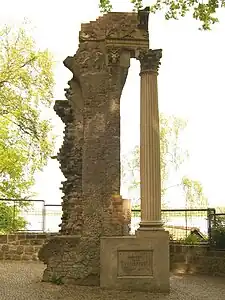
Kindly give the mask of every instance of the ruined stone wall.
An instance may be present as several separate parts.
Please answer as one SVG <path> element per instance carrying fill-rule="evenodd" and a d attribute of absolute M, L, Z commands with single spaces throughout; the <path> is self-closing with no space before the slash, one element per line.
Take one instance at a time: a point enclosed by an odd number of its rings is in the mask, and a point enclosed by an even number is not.
<path fill-rule="evenodd" d="M 70 99 L 72 91 L 68 90 L 67 93 L 68 100 L 62 101 L 56 101 L 54 108 L 57 113 L 65 124 L 64 135 L 64 142 L 58 154 L 58 158 L 62 172 L 66 179 L 61 188 L 63 193 L 62 202 L 62 209 L 63 213 L 62 218 L 61 228 L 60 232 L 63 234 L 80 234 L 83 220 L 82 201 L 82 161 L 83 139 L 83 125 L 82 116 L 77 111 L 78 109 L 73 109 L 73 104 Z M 72 79 L 70 83 L 72 86 Z"/>
<path fill-rule="evenodd" d="M 84 93 L 85 97 L 84 122 L 84 141 L 83 164 L 83 179 L 82 184 L 83 188 L 84 218 L 84 235 L 89 235 L 98 237 L 101 235 L 122 235 L 122 228 L 118 223 L 118 227 L 110 226 L 106 219 L 108 210 L 111 205 L 113 195 L 120 195 L 120 98 L 122 90 L 121 83 L 126 80 L 123 77 L 127 75 L 128 67 L 125 73 L 120 71 L 120 66 L 115 66 L 112 73 L 104 71 L 84 74 L 82 80 L 86 85 Z M 90 50 L 91 45 L 87 46 Z"/>
<path fill-rule="evenodd" d="M 64 143 L 59 153 L 58 158 L 63 173 L 66 178 L 62 188 L 63 194 L 63 214 L 61 228 L 61 234 L 81 234 L 82 236 L 123 235 L 123 226 L 111 224 L 109 214 L 114 195 L 120 195 L 120 98 L 127 76 L 130 63 L 130 58 L 138 55 L 139 51 L 149 48 L 148 31 L 138 28 L 138 18 L 136 13 L 109 13 L 87 24 L 82 24 L 79 36 L 79 47 L 74 57 L 68 57 L 64 62 L 65 66 L 72 72 L 72 79 L 69 83 L 69 87 L 66 91 L 66 101 L 56 101 L 55 110 L 65 124 Z"/>
<path fill-rule="evenodd" d="M 80 284 L 85 285 L 99 285 L 99 239 L 95 236 L 83 237 L 79 235 L 64 235 L 60 234 L 57 236 L 48 237 L 46 242 L 43 247 L 40 248 L 38 255 L 39 259 L 47 265 L 43 278 L 44 281 L 50 281 L 53 276 L 63 278 L 63 282 Z M 122 235 L 129 235 L 129 231 L 131 220 L 131 206 L 130 201 L 122 199 L 122 197 L 118 195 L 113 195 L 111 205 L 108 209 L 107 213 L 107 217 L 105 216 L 105 221 L 117 230 L 120 228 Z"/>
<path fill-rule="evenodd" d="M 55 102 L 55 110 L 65 124 L 64 141 L 58 156 L 62 171 L 66 179 L 62 187 L 64 195 L 62 200 L 63 212 L 60 237 L 50 239 L 40 251 L 39 256 L 47 265 L 44 275 L 44 280 L 49 281 L 53 273 L 63 277 L 63 281 L 72 281 L 78 284 L 99 285 L 100 273 L 100 236 L 121 236 L 129 233 L 129 218 L 125 217 L 123 210 L 123 201 L 120 195 L 120 99 L 127 76 L 131 57 L 137 57 L 141 49 L 149 49 L 148 30 L 138 27 L 139 21 L 137 13 L 109 13 L 90 23 L 82 24 L 79 36 L 79 48 L 74 56 L 67 57 L 63 64 L 72 72 L 72 78 L 66 91 L 67 100 Z"/>

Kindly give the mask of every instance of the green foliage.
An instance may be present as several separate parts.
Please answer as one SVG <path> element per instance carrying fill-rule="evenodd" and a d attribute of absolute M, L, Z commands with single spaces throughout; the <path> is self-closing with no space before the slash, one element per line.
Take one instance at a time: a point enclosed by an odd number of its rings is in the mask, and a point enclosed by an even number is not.
<path fill-rule="evenodd" d="M 134 9 L 132 10 L 137 11 L 143 8 L 142 0 L 130 0 L 134 7 Z"/>
<path fill-rule="evenodd" d="M 223 207 L 219 206 L 217 207 L 215 207 L 216 212 L 219 213 L 225 213 L 225 207 L 221 206 Z"/>
<path fill-rule="evenodd" d="M 190 178 L 184 177 L 182 179 L 182 186 L 185 193 L 186 203 L 186 207 L 187 209 L 198 208 L 204 208 L 208 207 L 208 200 L 205 196 L 203 192 L 203 188 L 202 184 L 198 181 L 189 179 Z"/>
<path fill-rule="evenodd" d="M 140 218 L 141 216 L 140 205 L 134 205 L 136 206 L 132 206 L 132 218 L 138 218 L 136 217 Z"/>
<path fill-rule="evenodd" d="M 34 176 L 35 172 L 41 170 L 46 163 L 53 150 L 53 138 L 51 135 L 51 126 L 49 120 L 43 118 L 43 109 L 50 107 L 52 99 L 52 92 L 54 84 L 52 68 L 52 55 L 46 50 L 42 51 L 37 49 L 34 41 L 26 29 L 24 23 L 24 28 L 16 29 L 12 27 L 6 26 L 0 29 L 0 136 L 0 198 L 18 198 L 30 196 L 29 191 L 30 187 L 34 184 Z"/>
<path fill-rule="evenodd" d="M 161 194 L 164 198 L 166 191 L 171 187 L 166 185 L 172 168 L 173 169 L 177 170 L 180 166 L 185 160 L 188 156 L 187 151 L 183 151 L 179 146 L 180 134 L 184 130 L 186 126 L 186 122 L 182 119 L 171 116 L 166 116 L 161 113 L 160 116 L 160 138 L 161 178 L 161 186 L 162 190 Z M 140 166 L 140 151 L 139 146 L 135 146 L 135 147 L 131 154 L 131 158 L 129 162 L 125 156 L 122 160 L 122 179 L 126 177 L 126 173 L 127 171 L 132 179 L 131 188 L 135 189 L 140 186 L 140 181 L 136 179 L 139 178 Z"/>
<path fill-rule="evenodd" d="M 54 272 L 51 279 L 51 282 L 57 285 L 62 285 L 63 283 L 63 277 L 61 276 L 57 276 Z"/>
<path fill-rule="evenodd" d="M 183 150 L 179 145 L 180 141 L 180 136 L 183 131 L 187 126 L 187 122 L 180 118 L 173 116 L 166 116 L 161 113 L 160 116 L 160 148 L 161 170 L 162 192 L 162 198 L 170 187 L 171 186 L 167 186 L 167 182 L 169 177 L 169 175 L 172 169 L 178 170 L 183 163 L 189 156 L 188 152 Z"/>
<path fill-rule="evenodd" d="M 218 218 L 217 215 L 215 221 L 214 219 L 211 235 L 212 233 L 212 241 L 217 249 L 225 249 L 225 216 L 223 217 L 219 216 Z"/>
<path fill-rule="evenodd" d="M 216 18 L 217 9 L 224 8 L 225 6 L 225 0 L 209 0 L 204 3 L 200 0 L 156 0 L 150 8 L 151 13 L 155 13 L 160 10 L 164 11 L 166 20 L 173 19 L 177 20 L 178 18 L 186 16 L 190 12 L 195 20 L 201 21 L 201 30 L 210 30 L 212 25 L 219 21 L 217 17 Z M 112 10 L 111 0 L 100 0 L 99 6 L 102 12 L 108 12 Z M 134 6 L 134 10 L 137 10 L 143 7 L 143 0 L 129 0 Z"/>
<path fill-rule="evenodd" d="M 174 187 L 182 187 L 185 193 L 186 204 L 186 208 L 206 208 L 208 205 L 208 201 L 203 192 L 203 188 L 200 182 L 183 177 L 181 181 L 174 185 L 168 185 L 168 180 L 170 176 L 171 172 L 175 172 L 179 170 L 184 162 L 188 159 L 189 155 L 188 152 L 180 147 L 180 138 L 181 134 L 187 125 L 187 122 L 174 116 L 167 116 L 161 113 L 160 116 L 160 148 L 161 170 L 161 185 L 162 207 L 166 206 L 165 200 L 164 200 L 167 190 Z M 132 152 L 130 161 L 127 157 L 122 157 L 122 180 L 125 184 L 128 178 L 130 178 L 131 184 L 130 189 L 135 189 L 140 187 L 140 180 L 138 179 L 140 176 L 140 150 L 139 146 L 136 146 Z"/>
<path fill-rule="evenodd" d="M 174 241 L 174 239 L 175 239 L 173 234 L 169 234 L 169 239 L 170 241 Z"/>
<path fill-rule="evenodd" d="M 187 236 L 184 240 L 180 241 L 181 242 L 184 244 L 189 245 L 197 245 L 199 244 L 201 240 L 197 235 L 191 234 Z"/>
<path fill-rule="evenodd" d="M 101 13 L 106 13 L 112 10 L 112 6 L 110 0 L 99 0 L 99 6 Z"/>
<path fill-rule="evenodd" d="M 0 202 L 0 234 L 9 233 L 13 232 L 16 230 L 23 230 L 27 224 L 23 217 L 20 216 L 20 207 L 19 209 L 18 205 L 14 206 L 13 205 L 9 205 L 5 202 Z"/>

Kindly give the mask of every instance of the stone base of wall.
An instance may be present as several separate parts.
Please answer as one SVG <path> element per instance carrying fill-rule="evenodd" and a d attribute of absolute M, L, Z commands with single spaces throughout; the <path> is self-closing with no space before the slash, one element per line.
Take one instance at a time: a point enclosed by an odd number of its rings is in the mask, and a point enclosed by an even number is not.
<path fill-rule="evenodd" d="M 47 243 L 41 248 L 38 255 L 39 259 L 47 265 L 43 277 L 43 281 L 48 282 L 72 283 L 78 285 L 99 286 L 100 282 L 100 254 L 98 250 L 100 246 L 98 243 L 100 243 L 99 239 L 95 239 L 90 237 L 86 238 L 78 236 L 65 235 L 65 236 L 60 235 L 49 239 Z"/>
<path fill-rule="evenodd" d="M 99 265 L 91 269 L 89 265 L 94 257 L 98 261 L 99 257 L 99 253 L 95 253 L 96 244 L 96 240 L 81 238 L 78 236 L 61 236 L 56 233 L 16 233 L 18 234 L 0 235 L 0 260 L 20 260 L 35 261 L 39 259 L 48 265 L 43 276 L 45 281 L 51 281 L 54 276 L 58 277 L 65 275 L 66 281 L 81 282 L 92 285 L 99 285 Z M 206 245 L 196 245 L 192 246 L 172 243 L 170 246 L 170 269 L 172 273 L 187 274 L 202 274 L 218 276 L 225 276 L 225 251 L 214 251 Z M 78 278 L 78 273 L 84 274 L 82 278 Z M 40 250 L 39 257 L 37 256 Z"/>
<path fill-rule="evenodd" d="M 202 274 L 216 276 L 225 276 L 225 251 L 214 251 L 210 249 L 208 245 L 198 245 L 190 246 L 192 245 L 170 244 L 170 269 L 173 273 L 184 274 Z"/>
<path fill-rule="evenodd" d="M 0 235 L 0 260 L 38 260 L 38 253 L 40 249 L 45 242 L 48 237 L 56 234 L 51 234 L 29 233 L 18 233 L 16 234 Z"/>
<path fill-rule="evenodd" d="M 50 238 L 43 246 L 40 250 L 38 255 L 39 259 L 47 265 L 43 277 L 43 281 L 49 282 L 54 281 L 59 281 L 65 283 L 73 283 L 78 285 L 99 286 L 100 282 L 100 233 L 109 236 L 119 235 L 117 236 L 129 235 L 129 226 L 131 218 L 131 206 L 129 200 L 125 200 L 119 195 L 113 195 L 108 203 L 108 207 L 102 210 L 102 217 L 101 230 L 94 232 L 88 228 L 89 224 L 87 221 L 84 231 L 85 236 L 68 234 L 67 236 L 62 234 Z"/>

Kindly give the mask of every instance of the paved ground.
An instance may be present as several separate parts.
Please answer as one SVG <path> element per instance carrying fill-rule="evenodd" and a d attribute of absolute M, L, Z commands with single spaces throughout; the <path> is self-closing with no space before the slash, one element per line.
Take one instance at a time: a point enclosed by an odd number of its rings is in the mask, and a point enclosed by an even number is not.
<path fill-rule="evenodd" d="M 225 278 L 221 278 L 197 276 L 175 276 L 171 277 L 171 293 L 168 295 L 159 295 L 144 293 L 119 292 L 111 291 L 103 291 L 98 288 L 77 287 L 71 286 L 59 286 L 47 283 L 41 283 L 41 278 L 44 267 L 44 265 L 40 263 L 16 262 L 0 262 L 0 299 L 3 300 L 71 300 L 137 300 L 147 299 L 152 300 L 206 300 L 210 299 L 217 300 L 221 300 L 225 299 Z"/>

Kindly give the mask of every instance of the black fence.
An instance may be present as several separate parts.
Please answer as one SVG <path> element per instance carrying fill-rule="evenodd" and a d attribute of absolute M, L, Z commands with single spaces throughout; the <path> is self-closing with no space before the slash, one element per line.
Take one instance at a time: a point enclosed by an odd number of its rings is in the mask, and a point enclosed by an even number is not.
<path fill-rule="evenodd" d="M 45 200 L 11 199 L 0 199 L 0 233 L 8 232 L 23 231 L 41 232 L 45 231 L 45 224 L 44 220 L 45 212 Z M 34 227 L 31 223 L 35 223 Z"/>
<path fill-rule="evenodd" d="M 160 212 L 162 212 L 162 222 L 164 223 L 164 227 L 170 234 L 170 239 L 174 241 L 194 242 L 198 240 L 208 242 L 211 238 L 211 216 L 215 215 L 216 213 L 215 209 L 209 208 L 207 209 L 164 209 Z M 137 209 L 132 209 L 132 222 L 131 226 L 132 230 L 132 233 L 138 228 L 141 216 L 141 211 Z"/>
<path fill-rule="evenodd" d="M 61 205 L 46 204 L 44 200 L 11 199 L 0 199 L 0 233 L 21 231 L 42 232 L 58 232 L 60 222 L 61 224 L 62 209 Z M 162 219 L 165 229 L 169 231 L 171 241 L 181 241 L 194 244 L 195 240 L 213 244 L 213 233 L 215 237 L 215 228 L 219 226 L 225 226 L 225 214 L 216 214 L 216 210 L 212 208 L 205 209 L 162 209 Z M 131 234 L 134 234 L 139 225 L 141 218 L 141 213 L 140 209 L 132 209 L 131 228 Z"/>
<path fill-rule="evenodd" d="M 59 230 L 59 225 L 61 222 L 62 210 L 62 206 L 60 205 L 46 204 L 45 207 L 43 219 L 44 225 L 44 231 L 49 232 L 58 232 Z"/>
<path fill-rule="evenodd" d="M 0 199 L 0 233 L 24 231 L 29 232 L 58 232 L 59 228 L 59 224 L 61 223 L 62 209 L 61 205 L 49 204 L 45 204 L 44 200 L 17 199 Z"/>
<path fill-rule="evenodd" d="M 211 246 L 212 246 L 220 250 L 221 250 L 225 249 L 225 213 L 216 213 L 210 215 L 209 224 L 210 222 L 210 239 L 209 241 Z"/>

